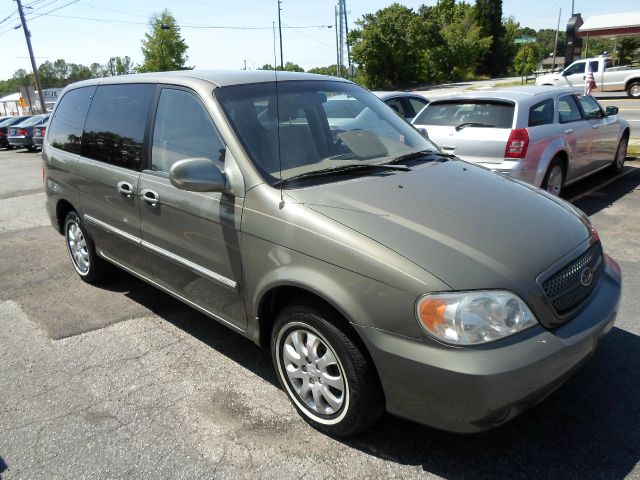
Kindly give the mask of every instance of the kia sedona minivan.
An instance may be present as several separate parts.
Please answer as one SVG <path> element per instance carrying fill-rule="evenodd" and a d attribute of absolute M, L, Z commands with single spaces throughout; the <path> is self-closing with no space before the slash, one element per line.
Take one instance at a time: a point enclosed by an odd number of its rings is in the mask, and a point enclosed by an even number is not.
<path fill-rule="evenodd" d="M 186 71 L 91 79 L 67 87 L 55 107 L 42 148 L 47 207 L 53 226 L 64 235 L 71 262 L 81 279 L 93 284 L 119 267 L 271 350 L 277 378 L 296 409 L 310 425 L 331 435 L 350 436 L 370 426 L 383 410 L 433 427 L 458 432 L 477 432 L 500 425 L 547 396 L 577 369 L 612 328 L 620 298 L 621 275 L 586 216 L 566 202 L 536 188 L 444 154 L 374 95 L 350 82 L 330 77 L 284 72 L 218 72 Z M 360 113 L 348 119 L 332 117 L 332 99 L 350 99 Z"/>

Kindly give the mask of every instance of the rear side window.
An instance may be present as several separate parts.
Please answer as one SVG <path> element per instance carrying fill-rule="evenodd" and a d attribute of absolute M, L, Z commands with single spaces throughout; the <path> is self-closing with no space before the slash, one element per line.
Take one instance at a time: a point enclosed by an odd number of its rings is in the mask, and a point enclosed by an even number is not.
<path fill-rule="evenodd" d="M 428 102 L 427 100 L 423 100 L 414 98 L 409 98 L 409 101 L 414 110 L 414 112 L 413 116 L 417 115 L 424 107 Z"/>
<path fill-rule="evenodd" d="M 528 126 L 531 127 L 549 124 L 553 123 L 554 113 L 554 103 L 553 99 L 549 99 L 532 106 L 529 112 L 529 117 Z"/>
<path fill-rule="evenodd" d="M 82 146 L 82 155 L 86 157 L 118 166 L 135 170 L 139 170 L 142 162 L 143 141 L 149 110 L 156 88 L 154 84 L 99 85 L 90 108 L 84 130 Z"/>
<path fill-rule="evenodd" d="M 60 99 L 54 115 L 50 123 L 48 134 L 48 142 L 54 147 L 73 153 L 80 153 L 80 150 L 83 127 L 90 103 L 96 89 L 95 85 L 76 89 L 69 91 Z"/>
<path fill-rule="evenodd" d="M 489 101 L 477 101 L 472 101 L 433 102 L 429 104 L 416 118 L 413 123 L 419 125 L 450 126 L 459 126 L 465 124 L 469 124 L 472 128 L 473 124 L 480 127 L 511 128 L 513 123 L 514 107 L 512 103 Z"/>

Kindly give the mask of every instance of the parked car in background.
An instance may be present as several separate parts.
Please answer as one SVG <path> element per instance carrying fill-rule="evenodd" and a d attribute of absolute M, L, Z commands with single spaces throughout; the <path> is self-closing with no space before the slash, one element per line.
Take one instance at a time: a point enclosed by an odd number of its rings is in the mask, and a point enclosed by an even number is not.
<path fill-rule="evenodd" d="M 567 87 L 554 87 L 532 86 L 507 88 L 462 94 L 431 102 L 412 122 L 416 128 L 425 129 L 430 139 L 445 152 L 454 154 L 463 159 L 514 177 L 544 189 L 555 195 L 560 195 L 565 186 L 597 171 L 609 167 L 618 172 L 623 168 L 630 132 L 629 123 L 617 115 L 618 107 L 602 108 L 594 98 Z"/>
<path fill-rule="evenodd" d="M 408 92 L 394 91 L 372 91 L 372 93 L 376 95 L 401 116 L 410 122 L 429 102 L 429 100 L 422 96 Z"/>
<path fill-rule="evenodd" d="M 43 146 L 43 175 L 47 211 L 53 227 L 63 234 L 72 267 L 85 282 L 95 283 L 118 266 L 177 298 L 271 351 L 275 374 L 294 407 L 314 427 L 331 435 L 350 436 L 371 425 L 383 411 L 443 429 L 466 433 L 497 427 L 548 396 L 576 370 L 613 328 L 621 290 L 620 268 L 606 253 L 588 216 L 547 193 L 446 155 L 368 91 L 344 79 L 290 72 L 246 71 L 180 71 L 93 79 L 67 86 L 56 105 Z M 325 108 L 334 98 L 354 101 L 360 112 L 345 131 L 333 130 Z M 602 377 L 615 373 L 610 366 L 602 365 Z"/>
<path fill-rule="evenodd" d="M 10 146 L 16 148 L 26 148 L 33 151 L 36 148 L 33 141 L 33 130 L 35 126 L 41 125 L 47 122 L 50 114 L 41 114 L 39 115 L 35 115 L 17 124 L 13 125 L 8 128 L 7 139 Z"/>
<path fill-rule="evenodd" d="M 34 126 L 32 136 L 34 147 L 38 148 L 42 148 L 43 143 L 46 132 L 46 129 L 48 125 L 48 121 L 38 126 Z"/>
<path fill-rule="evenodd" d="M 628 96 L 632 98 L 640 98 L 640 68 L 634 68 L 630 66 L 622 66 L 614 67 L 612 58 L 608 57 L 600 57 L 578 60 L 574 62 L 561 72 L 538 76 L 535 80 L 535 85 L 573 86 L 574 87 L 584 88 L 586 79 L 587 68 L 589 68 L 593 74 L 597 86 L 597 90 L 605 92 L 614 91 L 626 91 Z"/>
<path fill-rule="evenodd" d="M 21 122 L 31 116 L 13 116 L 15 117 L 10 117 L 1 122 L 0 123 L 0 147 L 11 148 L 7 138 L 8 128 L 9 127 L 16 124 Z"/>

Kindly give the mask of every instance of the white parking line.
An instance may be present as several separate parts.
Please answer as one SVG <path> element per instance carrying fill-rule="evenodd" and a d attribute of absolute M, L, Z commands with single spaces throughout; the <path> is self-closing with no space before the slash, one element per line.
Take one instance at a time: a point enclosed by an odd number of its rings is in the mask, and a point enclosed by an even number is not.
<path fill-rule="evenodd" d="M 620 174 L 614 177 L 609 179 L 601 184 L 598 185 L 567 200 L 568 202 L 573 203 L 601 189 L 619 179 L 632 172 L 636 170 L 636 168 L 629 168 Z"/>

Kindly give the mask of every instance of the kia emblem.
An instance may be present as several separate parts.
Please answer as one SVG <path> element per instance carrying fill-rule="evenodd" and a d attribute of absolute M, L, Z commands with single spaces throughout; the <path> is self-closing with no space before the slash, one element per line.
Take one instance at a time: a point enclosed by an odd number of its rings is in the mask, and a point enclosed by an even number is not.
<path fill-rule="evenodd" d="M 593 271 L 591 268 L 587 267 L 581 272 L 580 278 L 581 284 L 584 286 L 588 286 L 592 283 L 594 275 Z"/>

